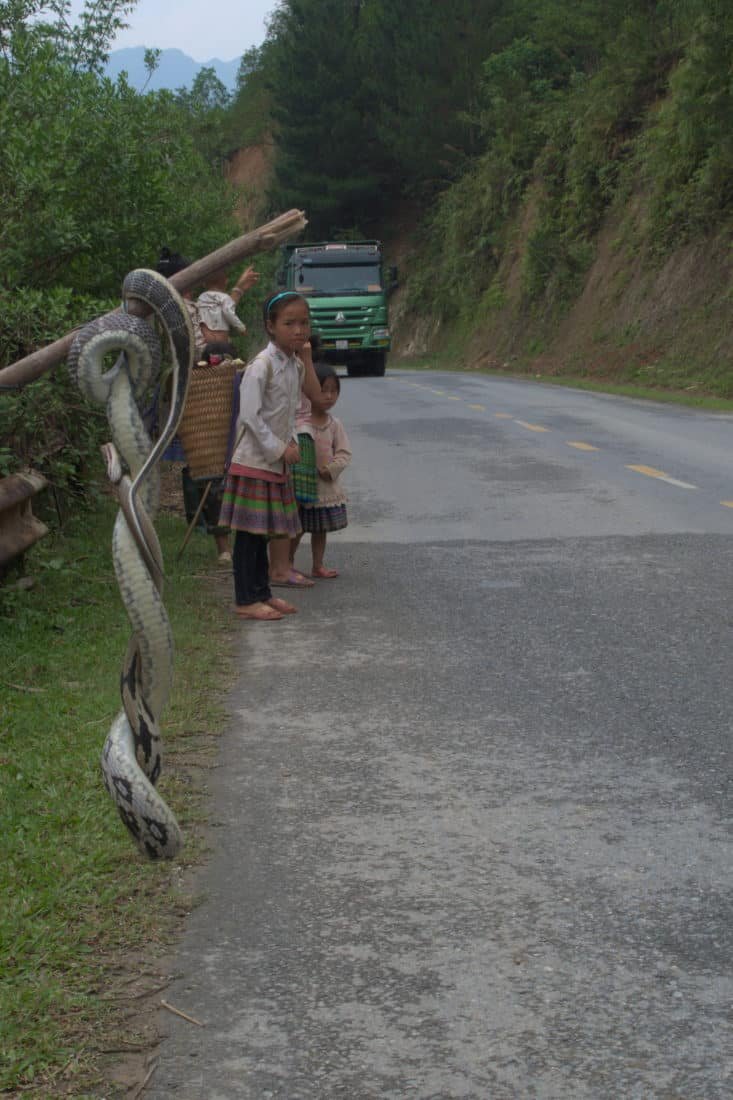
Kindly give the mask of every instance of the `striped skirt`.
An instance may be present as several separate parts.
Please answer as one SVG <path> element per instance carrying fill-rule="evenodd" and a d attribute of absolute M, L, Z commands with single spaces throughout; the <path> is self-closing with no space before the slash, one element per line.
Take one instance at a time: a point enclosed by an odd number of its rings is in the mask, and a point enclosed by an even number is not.
<path fill-rule="evenodd" d="M 224 484 L 219 522 L 220 526 L 270 537 L 296 537 L 301 531 L 297 506 L 290 477 L 281 483 L 229 473 Z"/>
<path fill-rule="evenodd" d="M 302 530 L 307 533 L 316 533 L 331 532 L 343 529 L 347 526 L 347 513 L 345 504 L 326 506 L 308 506 L 300 505 L 299 510 Z"/>

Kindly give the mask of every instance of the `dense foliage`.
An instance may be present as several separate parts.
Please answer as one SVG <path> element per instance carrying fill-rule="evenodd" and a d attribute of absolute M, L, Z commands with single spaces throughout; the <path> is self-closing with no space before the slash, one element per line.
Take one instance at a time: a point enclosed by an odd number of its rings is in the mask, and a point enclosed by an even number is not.
<path fill-rule="evenodd" d="M 522 280 L 528 301 L 563 302 L 577 290 L 592 254 L 592 238 L 606 210 L 638 185 L 650 196 L 646 243 L 661 252 L 691 235 L 708 232 L 730 215 L 733 204 L 733 91 L 730 74 L 733 39 L 733 10 L 726 0 L 591 0 L 571 6 L 563 0 L 456 0 L 448 6 L 421 0 L 281 0 L 264 44 L 251 58 L 236 100 L 241 113 L 252 88 L 267 109 L 276 142 L 275 204 L 305 207 L 315 234 L 331 235 L 352 227 L 375 232 L 398 203 L 407 198 L 424 210 L 432 259 L 416 292 L 447 315 L 472 302 L 461 286 L 470 262 L 473 295 L 493 294 L 492 283 L 518 204 L 531 197 L 538 206 Z"/>
<path fill-rule="evenodd" d="M 26 24 L 5 22 L 7 5 L 0 6 L 0 33 L 6 48 L 0 59 L 0 130 L 3 134 L 3 155 L 0 159 L 0 199 L 4 215 L 0 227 L 0 286 L 7 288 L 67 285 L 82 293 L 115 295 L 122 274 L 136 264 L 153 262 L 161 245 L 173 241 L 182 249 L 198 254 L 221 242 L 232 229 L 232 198 L 197 149 L 191 131 L 192 108 L 169 93 L 139 95 L 121 79 L 114 83 L 98 74 L 90 56 L 91 42 L 81 51 L 83 66 L 73 63 L 67 52 L 78 31 L 52 36 L 29 30 Z M 122 6 L 109 0 L 104 5 L 110 14 Z"/>
<path fill-rule="evenodd" d="M 217 106 L 204 78 L 188 99 L 165 92 L 140 95 L 121 78 L 114 83 L 100 74 L 109 41 L 133 5 L 111 0 L 88 2 L 79 22 L 71 23 L 67 1 L 9 0 L 0 4 L 0 131 L 3 135 L 0 180 L 0 366 L 10 363 L 113 305 L 124 273 L 136 266 L 154 266 L 161 245 L 168 244 L 193 256 L 202 255 L 235 236 L 234 196 L 195 140 L 202 113 Z M 77 485 L 99 440 L 100 421 L 58 372 L 23 394 L 0 394 L 0 460 L 5 470 L 27 462 L 52 474 L 55 484 L 67 490 Z"/>
<path fill-rule="evenodd" d="M 225 182 L 227 160 L 250 143 L 275 145 L 275 173 L 269 201 L 272 213 L 295 206 L 305 210 L 314 236 L 383 235 L 384 224 L 406 203 L 419 212 L 422 269 L 410 278 L 410 305 L 436 319 L 459 318 L 502 305 L 504 289 L 497 274 L 519 231 L 523 233 L 521 290 L 526 308 L 555 312 L 576 296 L 594 254 L 596 234 L 609 208 L 622 211 L 630 194 L 644 194 L 644 218 L 636 220 L 630 247 L 661 258 L 677 245 L 729 225 L 733 211 L 733 9 L 727 0 L 533 0 L 454 0 L 449 6 L 421 0 L 279 0 L 264 42 L 241 58 L 237 89 L 230 95 L 210 69 L 203 69 L 190 89 L 144 94 L 101 76 L 107 46 L 135 4 L 117 0 L 88 0 L 78 23 L 71 21 L 69 0 L 0 0 L 0 197 L 4 214 L 0 228 L 0 365 L 49 340 L 117 294 L 120 276 L 136 264 L 152 264 L 162 243 L 199 256 L 232 234 L 234 198 Z M 35 433 L 14 428 L 19 405 L 4 397 L 0 409 L 5 465 Z M 518 230 L 520 211 L 533 214 Z"/>
<path fill-rule="evenodd" d="M 469 156 L 478 151 L 478 128 L 470 113 L 477 105 L 481 63 L 496 31 L 497 0 L 458 0 L 448 7 L 425 0 L 407 0 L 398 6 L 378 0 L 286 0 L 277 10 L 259 60 L 271 95 L 271 112 L 277 144 L 275 200 L 285 207 L 296 202 L 307 209 L 316 233 L 332 234 L 343 228 L 372 225 L 404 194 L 425 198 L 457 177 Z"/>

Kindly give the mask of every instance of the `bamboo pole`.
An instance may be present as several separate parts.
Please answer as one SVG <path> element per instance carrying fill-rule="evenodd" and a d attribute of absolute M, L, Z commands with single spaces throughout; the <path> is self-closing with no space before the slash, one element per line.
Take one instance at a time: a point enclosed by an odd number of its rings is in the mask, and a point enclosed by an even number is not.
<path fill-rule="evenodd" d="M 230 266 L 249 256 L 271 249 L 284 242 L 302 230 L 307 223 L 303 212 L 293 209 L 250 232 L 239 237 L 192 264 L 182 271 L 171 277 L 170 282 L 181 292 L 192 289 L 220 268 Z M 0 370 L 0 389 L 21 387 L 35 380 L 66 359 L 77 330 L 73 330 L 62 338 Z M 129 312 L 139 316 L 146 316 L 149 312 L 142 302 L 138 303 L 133 300 L 128 305 Z"/>

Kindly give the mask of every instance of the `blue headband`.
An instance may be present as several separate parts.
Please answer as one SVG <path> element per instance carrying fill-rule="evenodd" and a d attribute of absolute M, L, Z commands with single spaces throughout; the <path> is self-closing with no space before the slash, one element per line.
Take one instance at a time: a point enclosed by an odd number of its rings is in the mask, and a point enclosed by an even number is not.
<path fill-rule="evenodd" d="M 287 296 L 291 296 L 302 297 L 298 292 L 291 290 L 285 291 L 277 294 L 271 299 L 269 301 L 267 305 L 267 315 L 269 316 L 273 305 L 279 300 Z"/>

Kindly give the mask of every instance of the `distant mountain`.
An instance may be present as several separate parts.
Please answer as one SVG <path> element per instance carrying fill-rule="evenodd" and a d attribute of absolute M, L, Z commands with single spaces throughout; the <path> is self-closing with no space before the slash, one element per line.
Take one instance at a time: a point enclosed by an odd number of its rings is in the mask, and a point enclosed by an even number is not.
<path fill-rule="evenodd" d="M 175 90 L 182 87 L 190 87 L 200 69 L 206 67 L 213 68 L 221 81 L 230 91 L 234 90 L 240 62 L 240 57 L 226 62 L 217 58 L 202 62 L 196 61 L 178 49 L 163 49 L 160 54 L 159 65 L 146 86 L 147 73 L 144 62 L 145 46 L 115 50 L 110 53 L 106 68 L 106 74 L 114 80 L 122 71 L 127 71 L 129 83 L 139 91 L 145 86 L 148 91 L 163 89 Z"/>

